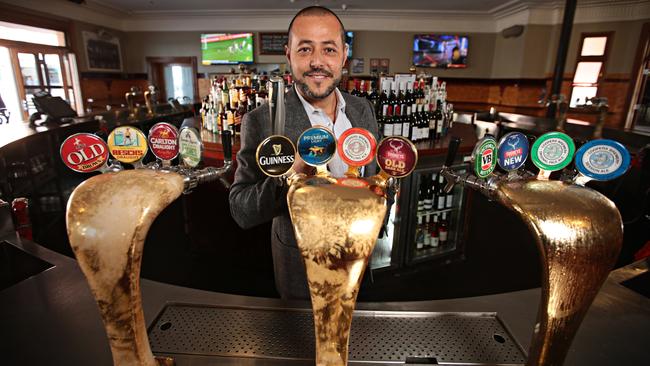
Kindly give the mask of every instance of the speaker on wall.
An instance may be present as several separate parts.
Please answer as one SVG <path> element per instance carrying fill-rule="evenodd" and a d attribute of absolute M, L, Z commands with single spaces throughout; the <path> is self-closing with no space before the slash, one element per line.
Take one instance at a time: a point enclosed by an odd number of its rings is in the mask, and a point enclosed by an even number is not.
<path fill-rule="evenodd" d="M 501 33 L 504 38 L 511 38 L 518 37 L 522 34 L 524 30 L 524 26 L 522 25 L 516 25 L 503 29 Z"/>

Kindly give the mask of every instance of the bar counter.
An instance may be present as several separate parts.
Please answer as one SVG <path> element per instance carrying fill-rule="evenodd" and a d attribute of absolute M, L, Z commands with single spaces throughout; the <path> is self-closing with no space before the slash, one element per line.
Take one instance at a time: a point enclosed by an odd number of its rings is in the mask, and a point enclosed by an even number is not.
<path fill-rule="evenodd" d="M 36 259 L 50 263 L 52 267 L 41 272 L 24 273 L 10 286 L 0 291 L 0 320 L 4 341 L 0 343 L 4 365 L 112 365 L 112 359 L 98 310 L 76 261 L 46 249 L 35 243 L 20 239 L 12 232 L 0 237 L 3 253 L 16 252 L 20 254 L 21 260 L 14 259 L 15 263 L 32 263 Z M 612 272 L 590 309 L 573 343 L 565 365 L 646 365 L 649 356 L 647 332 L 650 327 L 650 299 L 621 285 L 623 281 L 640 276 L 647 278 L 649 261 L 636 263 Z M 539 288 L 486 296 L 417 302 L 359 303 L 355 315 L 384 316 L 407 313 L 418 316 L 418 312 L 435 312 L 442 316 L 452 313 L 495 313 L 509 332 L 524 350 L 528 349 L 536 314 L 540 293 Z M 310 309 L 310 303 L 288 302 L 275 299 L 239 296 L 198 290 L 142 279 L 143 305 L 147 324 L 151 326 L 166 305 L 177 303 L 243 309 L 270 309 L 283 312 L 299 309 Z M 165 354 L 175 358 L 177 365 L 311 365 L 314 361 L 277 359 L 256 356 L 228 357 L 209 356 L 198 354 Z M 354 364 L 378 364 L 351 361 Z M 161 355 L 154 347 L 154 353 Z"/>

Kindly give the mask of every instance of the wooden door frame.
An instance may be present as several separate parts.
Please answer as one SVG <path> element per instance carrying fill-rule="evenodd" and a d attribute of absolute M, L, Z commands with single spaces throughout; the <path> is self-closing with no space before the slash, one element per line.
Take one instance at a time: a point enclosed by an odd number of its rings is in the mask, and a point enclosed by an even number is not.
<path fill-rule="evenodd" d="M 650 22 L 648 22 L 643 24 L 643 25 L 640 35 L 631 75 L 626 100 L 625 106 L 623 110 L 627 110 L 627 115 L 624 122 L 624 129 L 632 129 L 632 127 L 635 112 L 634 107 L 638 99 L 641 87 L 642 71 L 644 63 L 643 59 L 647 52 L 650 52 Z"/>
<path fill-rule="evenodd" d="M 173 64 L 189 65 L 192 69 L 193 78 L 192 79 L 194 95 L 194 99 L 200 99 L 198 88 L 198 82 L 197 77 L 198 73 L 197 58 L 196 56 L 190 56 L 186 57 L 146 57 L 148 79 L 151 84 L 157 86 L 160 93 L 166 101 L 167 98 L 165 88 L 160 87 L 164 84 L 164 77 L 161 73 L 164 65 Z"/>

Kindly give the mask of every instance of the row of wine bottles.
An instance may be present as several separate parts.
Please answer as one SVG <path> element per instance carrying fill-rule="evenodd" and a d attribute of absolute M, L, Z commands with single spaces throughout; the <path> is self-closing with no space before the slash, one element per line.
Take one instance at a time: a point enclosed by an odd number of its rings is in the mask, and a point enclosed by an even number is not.
<path fill-rule="evenodd" d="M 454 200 L 453 190 L 448 193 L 445 193 L 444 188 L 445 182 L 443 176 L 438 173 L 434 177 L 434 174 L 423 175 L 419 188 L 418 195 L 418 213 L 420 214 L 432 211 L 436 211 L 453 208 Z"/>
<path fill-rule="evenodd" d="M 418 224 L 416 230 L 416 235 L 415 239 L 416 243 L 416 250 L 425 250 L 431 248 L 435 248 L 447 246 L 449 242 L 449 224 L 446 211 L 441 214 L 428 214 L 424 216 L 418 216 Z"/>

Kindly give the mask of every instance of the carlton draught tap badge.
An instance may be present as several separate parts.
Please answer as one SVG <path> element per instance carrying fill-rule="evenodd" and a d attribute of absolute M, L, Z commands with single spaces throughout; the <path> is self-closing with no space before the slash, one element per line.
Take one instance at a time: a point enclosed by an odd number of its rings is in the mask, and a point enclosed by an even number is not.
<path fill-rule="evenodd" d="M 383 139 L 379 144 L 377 150 L 377 163 L 384 173 L 392 177 L 401 178 L 406 176 L 412 172 L 417 162 L 417 150 L 413 144 L 405 138 L 397 136 L 392 136 Z"/>
<path fill-rule="evenodd" d="M 108 148 L 105 142 L 96 135 L 88 133 L 79 133 L 69 136 L 62 144 L 60 150 L 60 154 L 63 161 L 69 168 L 75 171 L 85 173 L 96 171 L 104 167 L 108 159 Z"/>
<path fill-rule="evenodd" d="M 179 146 L 178 142 L 179 134 L 175 126 L 162 122 L 154 125 L 149 131 L 148 139 L 151 151 L 158 158 L 164 161 L 169 161 L 174 159 L 179 153 Z"/>
<path fill-rule="evenodd" d="M 474 165 L 474 171 L 477 177 L 482 178 L 487 178 L 492 173 L 496 166 L 497 162 L 497 145 L 496 140 L 491 136 L 487 135 L 480 140 L 479 140 L 474 149 L 473 155 Z"/>
<path fill-rule="evenodd" d="M 256 157 L 257 163 L 260 169 L 265 174 L 272 177 L 279 177 L 286 173 L 292 166 L 295 160 L 295 148 L 292 142 L 287 137 L 279 135 L 274 135 L 265 139 L 257 148 Z"/>
<path fill-rule="evenodd" d="M 112 156 L 119 161 L 125 163 L 134 163 L 141 160 L 146 154 L 148 149 L 146 137 L 142 131 L 134 127 L 128 126 L 122 126 L 116 128 L 108 135 L 108 142 L 109 150 Z"/>

